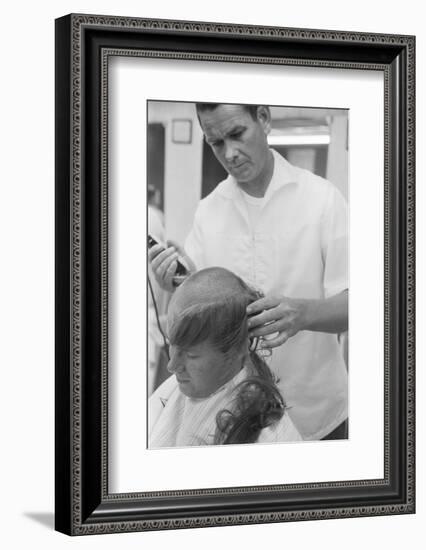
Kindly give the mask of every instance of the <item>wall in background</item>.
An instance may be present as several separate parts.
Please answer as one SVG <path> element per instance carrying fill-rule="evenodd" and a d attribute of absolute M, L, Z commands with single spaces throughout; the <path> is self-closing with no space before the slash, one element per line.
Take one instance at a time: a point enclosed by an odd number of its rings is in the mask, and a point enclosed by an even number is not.
<path fill-rule="evenodd" d="M 149 122 L 161 122 L 165 128 L 165 166 L 164 189 L 164 209 L 165 227 L 167 236 L 183 244 L 185 239 L 191 228 L 192 224 L 193 214 L 200 198 L 201 194 L 202 148 L 203 141 L 202 133 L 197 120 L 193 103 L 158 102 L 152 101 L 149 105 L 148 110 Z M 173 127 L 174 121 L 181 121 L 186 120 L 191 122 L 191 128 L 190 143 L 177 142 L 181 136 L 173 136 Z M 184 192 L 181 191 L 184 184 Z"/>

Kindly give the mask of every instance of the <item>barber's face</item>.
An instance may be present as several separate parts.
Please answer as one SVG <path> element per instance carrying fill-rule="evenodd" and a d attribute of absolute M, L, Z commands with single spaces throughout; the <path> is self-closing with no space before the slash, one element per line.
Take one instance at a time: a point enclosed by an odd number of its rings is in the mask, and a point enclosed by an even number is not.
<path fill-rule="evenodd" d="M 259 105 L 257 113 L 257 120 L 253 119 L 249 112 L 242 105 L 233 105 L 223 104 L 211 111 L 200 112 L 199 117 L 206 141 L 211 147 L 216 157 L 228 173 L 232 175 L 237 182 L 241 184 L 255 182 L 266 169 L 269 152 L 267 141 L 267 135 L 270 130 L 270 117 L 269 110 Z"/>
<path fill-rule="evenodd" d="M 207 341 L 200 344 L 183 349 L 177 346 L 171 345 L 169 349 L 170 353 L 170 359 L 167 369 L 176 376 L 181 392 L 189 397 L 203 398 L 212 394 L 234 376 L 234 372 L 228 360 L 223 353 L 213 348 L 210 343 Z"/>

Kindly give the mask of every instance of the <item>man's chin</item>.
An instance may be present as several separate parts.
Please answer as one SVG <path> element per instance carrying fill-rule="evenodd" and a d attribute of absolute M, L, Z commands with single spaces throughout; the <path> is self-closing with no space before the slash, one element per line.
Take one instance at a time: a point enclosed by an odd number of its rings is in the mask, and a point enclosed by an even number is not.
<path fill-rule="evenodd" d="M 191 387 L 190 386 L 189 381 L 182 380 L 184 381 L 177 380 L 179 388 L 180 391 L 185 395 L 189 397 L 192 397 Z"/>
<path fill-rule="evenodd" d="M 235 180 L 239 183 L 245 183 L 249 182 L 253 179 L 251 171 L 248 166 L 244 168 L 246 169 L 236 170 L 232 172 L 231 173 Z"/>
<path fill-rule="evenodd" d="M 183 395 L 184 394 L 187 397 L 197 399 L 203 399 L 207 397 L 210 395 L 199 391 L 196 391 L 191 385 L 189 381 L 183 381 L 181 382 L 178 380 L 179 389 Z"/>

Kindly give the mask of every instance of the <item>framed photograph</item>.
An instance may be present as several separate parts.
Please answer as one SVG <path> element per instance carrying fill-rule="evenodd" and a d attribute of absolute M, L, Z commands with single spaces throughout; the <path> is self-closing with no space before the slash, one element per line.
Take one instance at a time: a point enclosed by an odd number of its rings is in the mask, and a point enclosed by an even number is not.
<path fill-rule="evenodd" d="M 414 327 L 415 37 L 406 36 L 73 14 L 56 20 L 56 495 L 56 530 L 74 535 L 415 513 L 414 389 Z"/>
<path fill-rule="evenodd" d="M 174 119 L 172 122 L 172 142 L 177 143 L 190 144 L 192 140 L 192 119 Z"/>

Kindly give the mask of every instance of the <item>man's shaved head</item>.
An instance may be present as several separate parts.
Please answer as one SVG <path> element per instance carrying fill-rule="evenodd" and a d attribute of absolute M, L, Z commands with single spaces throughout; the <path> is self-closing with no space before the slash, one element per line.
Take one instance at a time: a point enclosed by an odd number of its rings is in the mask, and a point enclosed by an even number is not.
<path fill-rule="evenodd" d="M 258 298 L 258 294 L 247 286 L 241 279 L 226 269 L 216 267 L 199 271 L 189 277 L 179 286 L 171 300 L 168 313 L 168 331 L 170 346 L 170 360 L 167 368 L 171 373 L 175 374 L 181 391 L 189 397 L 198 398 L 207 397 L 230 380 L 243 368 L 248 356 L 249 344 L 246 309 L 248 304 Z"/>
<path fill-rule="evenodd" d="M 169 307 L 169 337 L 172 343 L 185 346 L 197 344 L 204 340 L 208 340 L 220 350 L 226 352 L 246 344 L 248 340 L 246 306 L 258 298 L 259 294 L 233 273 L 224 268 L 213 267 L 199 271 L 188 277 L 180 287 L 176 290 Z"/>
<path fill-rule="evenodd" d="M 181 307 L 187 307 L 198 304 L 213 304 L 218 301 L 223 302 L 237 296 L 243 298 L 247 295 L 248 287 L 240 278 L 230 271 L 224 268 L 218 267 L 212 267 L 196 272 L 184 281 L 184 283 L 178 287 L 173 297 L 173 301 L 181 305 Z"/>
<path fill-rule="evenodd" d="M 236 385 L 233 405 L 224 403 L 224 408 L 217 413 L 215 443 L 244 443 L 256 441 L 261 430 L 280 419 L 284 411 L 284 401 L 275 384 L 273 375 L 264 361 L 253 350 L 249 351 L 249 342 L 246 310 L 248 305 L 260 297 L 258 293 L 237 276 L 224 268 L 214 267 L 199 271 L 187 278 L 176 291 L 170 303 L 168 318 L 170 347 L 170 359 L 167 369 L 175 375 L 181 392 L 189 398 L 202 399 L 212 395 L 236 376 L 243 368 L 247 367 L 246 377 Z"/>

